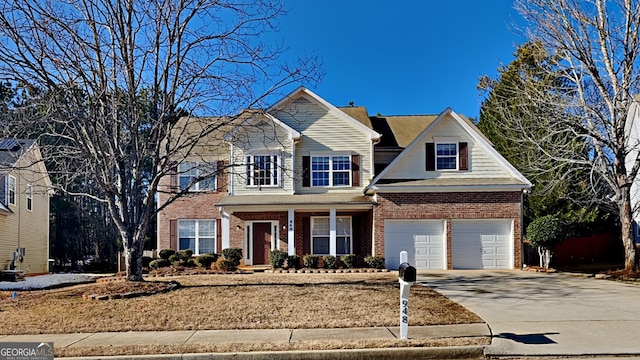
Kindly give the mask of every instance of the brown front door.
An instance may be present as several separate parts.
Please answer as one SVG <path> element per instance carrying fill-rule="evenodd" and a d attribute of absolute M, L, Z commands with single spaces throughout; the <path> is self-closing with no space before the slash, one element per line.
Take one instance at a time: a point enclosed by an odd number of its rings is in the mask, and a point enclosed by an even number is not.
<path fill-rule="evenodd" d="M 253 222 L 253 253 L 254 259 L 253 264 L 258 265 L 269 264 L 269 256 L 271 249 L 271 222 L 261 223 L 257 223 Z"/>

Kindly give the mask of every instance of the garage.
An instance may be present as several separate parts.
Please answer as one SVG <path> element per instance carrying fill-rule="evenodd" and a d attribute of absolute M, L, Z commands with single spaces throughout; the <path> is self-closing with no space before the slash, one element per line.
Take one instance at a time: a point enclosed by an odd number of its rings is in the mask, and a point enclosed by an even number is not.
<path fill-rule="evenodd" d="M 385 220 L 384 231 L 386 265 L 388 269 L 397 270 L 400 264 L 399 255 L 401 251 L 407 251 L 408 255 L 408 262 L 416 267 L 416 269 L 445 269 L 444 235 L 445 222 L 441 220 L 397 220 Z"/>
<path fill-rule="evenodd" d="M 501 220 L 477 220 L 469 221 L 455 220 L 451 222 L 451 233 L 452 263 L 453 269 L 513 269 L 513 241 L 512 220 Z"/>

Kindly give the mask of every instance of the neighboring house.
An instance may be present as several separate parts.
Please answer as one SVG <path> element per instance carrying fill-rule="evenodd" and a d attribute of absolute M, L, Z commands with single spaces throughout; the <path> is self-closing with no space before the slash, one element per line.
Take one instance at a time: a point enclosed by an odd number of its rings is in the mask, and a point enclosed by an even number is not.
<path fill-rule="evenodd" d="M 242 124 L 226 134 L 227 154 L 220 152 L 209 160 L 214 164 L 235 164 L 211 181 L 205 186 L 165 208 L 158 217 L 158 248 L 191 249 L 196 253 L 218 252 L 227 247 L 242 247 L 246 266 L 268 264 L 270 250 L 279 249 L 301 256 L 307 254 L 340 256 L 350 254 L 386 256 L 388 268 L 398 269 L 399 251 L 408 250 L 410 262 L 420 268 L 516 268 L 521 266 L 521 241 L 522 193 L 532 185 L 499 155 L 471 123 L 448 108 L 438 116 L 369 117 L 364 107 L 337 108 L 307 89 L 299 88 L 262 113 L 255 113 Z M 175 185 L 177 180 L 165 179 L 165 186 Z M 187 175 L 178 171 L 174 178 Z"/>
<path fill-rule="evenodd" d="M 18 269 L 28 274 L 48 273 L 49 269 L 49 203 L 51 187 L 51 183 L 35 140 L 17 139 L 0 139 L 0 258 L 2 270 Z"/>

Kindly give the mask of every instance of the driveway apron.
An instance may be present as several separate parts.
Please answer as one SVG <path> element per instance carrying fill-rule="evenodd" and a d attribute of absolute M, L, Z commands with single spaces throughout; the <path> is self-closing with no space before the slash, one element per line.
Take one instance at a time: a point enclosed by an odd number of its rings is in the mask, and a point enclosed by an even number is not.
<path fill-rule="evenodd" d="M 640 285 L 632 285 L 611 281 L 557 274 L 550 274 L 516 270 L 512 271 L 465 271 L 419 272 L 418 283 L 430 287 L 478 315 L 488 323 L 492 333 L 492 341 L 485 353 L 492 356 L 535 355 L 640 355 Z"/>

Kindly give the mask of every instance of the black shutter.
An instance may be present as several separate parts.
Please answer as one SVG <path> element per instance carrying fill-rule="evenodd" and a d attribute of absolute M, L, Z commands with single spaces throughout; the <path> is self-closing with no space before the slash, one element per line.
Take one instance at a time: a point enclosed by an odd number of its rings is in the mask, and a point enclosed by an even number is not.
<path fill-rule="evenodd" d="M 311 172 L 310 165 L 311 161 L 310 156 L 303 156 L 302 159 L 302 186 L 305 187 L 310 187 L 311 185 Z"/>
<path fill-rule="evenodd" d="M 434 171 L 435 169 L 435 148 L 434 143 L 426 143 L 426 170 L 429 171 Z"/>

